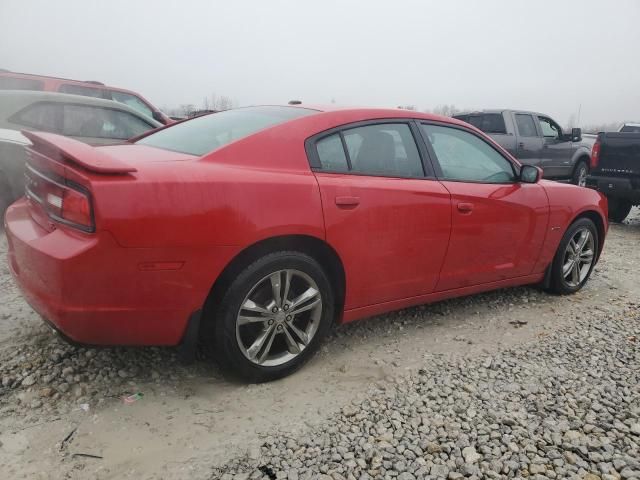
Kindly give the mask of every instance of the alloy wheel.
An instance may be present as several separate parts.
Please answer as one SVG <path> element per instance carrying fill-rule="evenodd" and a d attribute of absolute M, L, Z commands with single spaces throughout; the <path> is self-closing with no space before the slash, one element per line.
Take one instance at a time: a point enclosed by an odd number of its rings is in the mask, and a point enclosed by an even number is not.
<path fill-rule="evenodd" d="M 564 253 L 562 273 L 565 282 L 571 287 L 576 287 L 580 285 L 588 275 L 595 258 L 595 243 L 593 235 L 589 229 L 585 227 L 580 229 L 573 235 L 568 243 Z"/>
<path fill-rule="evenodd" d="M 317 332 L 322 317 L 322 296 L 316 282 L 308 275 L 294 268 L 273 272 L 256 283 L 242 302 L 236 318 L 236 338 L 239 347 L 244 356 L 254 364 L 267 367 L 282 365 L 296 357 L 307 347 Z"/>

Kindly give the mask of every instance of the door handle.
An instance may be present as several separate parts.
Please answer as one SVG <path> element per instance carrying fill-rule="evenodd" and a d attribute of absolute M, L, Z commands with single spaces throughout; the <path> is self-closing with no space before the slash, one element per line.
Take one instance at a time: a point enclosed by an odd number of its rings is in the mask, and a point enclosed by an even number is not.
<path fill-rule="evenodd" d="M 474 205 L 473 203 L 464 203 L 462 202 L 457 204 L 457 208 L 459 212 L 466 214 L 470 213 L 473 211 Z"/>
<path fill-rule="evenodd" d="M 524 142 L 519 142 L 518 145 L 519 148 L 524 148 L 525 144 L 524 146 Z"/>
<path fill-rule="evenodd" d="M 339 196 L 335 197 L 335 204 L 340 207 L 355 207 L 359 205 L 360 203 L 360 199 L 359 197 L 351 196 Z"/>

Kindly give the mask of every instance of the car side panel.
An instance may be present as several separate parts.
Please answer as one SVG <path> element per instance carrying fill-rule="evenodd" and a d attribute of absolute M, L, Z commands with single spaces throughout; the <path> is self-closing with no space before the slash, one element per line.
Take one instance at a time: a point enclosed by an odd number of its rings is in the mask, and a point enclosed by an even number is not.
<path fill-rule="evenodd" d="M 328 242 L 343 260 L 347 285 L 345 308 L 349 309 L 429 293 L 435 288 L 447 249 L 451 226 L 451 203 L 449 194 L 439 181 L 424 179 L 394 178 L 345 174 L 316 173 L 322 196 Z M 358 205 L 343 207 L 336 205 L 336 200 L 341 197 L 357 199 Z"/>
<path fill-rule="evenodd" d="M 549 212 L 547 196 L 543 188 L 537 184 L 491 184 L 443 181 L 443 185 L 450 191 L 452 202 L 452 234 L 446 259 L 438 282 L 437 291 L 441 291 L 483 284 L 531 274 L 537 261 L 545 239 Z M 457 209 L 461 205 L 471 205 L 471 211 Z"/>
<path fill-rule="evenodd" d="M 121 245 L 131 247 L 226 245 L 248 246 L 262 239 L 274 236 L 293 234 L 324 238 L 324 225 L 318 186 L 311 172 L 288 172 L 263 170 L 241 169 L 211 163 L 184 161 L 173 172 L 172 178 L 167 179 L 164 164 L 146 164 L 138 166 L 138 171 L 131 174 L 129 180 L 114 178 L 94 183 L 95 196 L 101 200 L 95 204 L 96 224 L 112 233 Z"/>

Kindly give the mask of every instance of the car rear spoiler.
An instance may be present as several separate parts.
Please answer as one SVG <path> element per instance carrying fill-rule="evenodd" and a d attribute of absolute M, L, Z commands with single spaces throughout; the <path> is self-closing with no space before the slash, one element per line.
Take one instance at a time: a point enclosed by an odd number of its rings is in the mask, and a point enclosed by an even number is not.
<path fill-rule="evenodd" d="M 33 144 L 31 147 L 27 147 L 28 152 L 33 155 L 47 157 L 52 160 L 64 163 L 69 162 L 74 163 L 87 170 L 95 173 L 112 174 L 123 174 L 137 171 L 136 168 L 118 159 L 113 157 L 102 151 L 89 145 L 73 139 L 55 134 L 41 132 L 21 131 Z"/>

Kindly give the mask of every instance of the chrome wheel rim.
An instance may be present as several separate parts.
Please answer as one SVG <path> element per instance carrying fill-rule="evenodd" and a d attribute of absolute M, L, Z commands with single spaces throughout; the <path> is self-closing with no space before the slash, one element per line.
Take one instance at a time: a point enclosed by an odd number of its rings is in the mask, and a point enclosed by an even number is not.
<path fill-rule="evenodd" d="M 586 186 L 587 176 L 587 171 L 586 167 L 582 166 L 579 172 L 578 185 L 579 186 L 584 187 Z"/>
<path fill-rule="evenodd" d="M 583 282 L 589 273 L 595 257 L 595 243 L 593 233 L 586 227 L 579 230 L 573 235 L 566 248 L 564 254 L 562 275 L 566 283 L 571 287 L 577 287 Z"/>
<path fill-rule="evenodd" d="M 320 323 L 322 312 L 322 296 L 316 283 L 310 276 L 298 270 L 288 269 L 277 271 L 263 278 L 255 284 L 242 302 L 236 318 L 236 337 L 239 348 L 245 357 L 254 364 L 267 367 L 281 365 L 290 361 L 302 353 L 316 334 Z"/>

